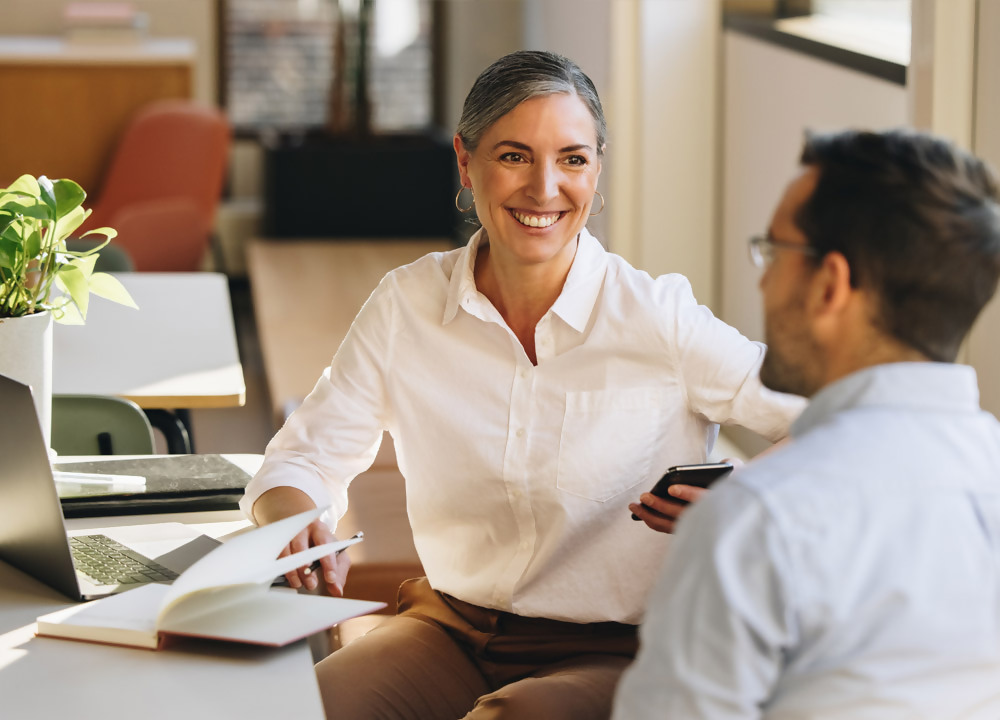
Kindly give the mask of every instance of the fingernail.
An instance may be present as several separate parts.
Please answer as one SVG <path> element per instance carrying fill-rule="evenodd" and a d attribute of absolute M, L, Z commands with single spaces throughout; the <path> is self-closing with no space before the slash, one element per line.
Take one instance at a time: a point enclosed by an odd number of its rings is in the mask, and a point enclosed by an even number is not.
<path fill-rule="evenodd" d="M 336 584 L 336 575 L 334 571 L 326 571 L 325 575 L 325 579 L 328 584 Z"/>

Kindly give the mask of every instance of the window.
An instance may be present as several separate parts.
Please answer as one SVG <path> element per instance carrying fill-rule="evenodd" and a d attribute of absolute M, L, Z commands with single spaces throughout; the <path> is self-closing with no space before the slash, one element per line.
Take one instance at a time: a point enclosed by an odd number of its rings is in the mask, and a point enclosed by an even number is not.
<path fill-rule="evenodd" d="M 224 0 L 222 27 L 222 99 L 236 130 L 250 133 L 268 130 L 302 130 L 327 125 L 336 66 L 343 69 L 343 97 L 353 98 L 361 29 L 365 19 L 361 11 L 361 0 Z M 373 4 L 368 33 L 368 91 L 372 112 L 372 130 L 384 132 L 412 130 L 429 126 L 433 118 L 433 10 L 431 0 L 380 0 Z M 343 63 L 339 65 L 336 58 L 338 23 L 342 23 Z"/>

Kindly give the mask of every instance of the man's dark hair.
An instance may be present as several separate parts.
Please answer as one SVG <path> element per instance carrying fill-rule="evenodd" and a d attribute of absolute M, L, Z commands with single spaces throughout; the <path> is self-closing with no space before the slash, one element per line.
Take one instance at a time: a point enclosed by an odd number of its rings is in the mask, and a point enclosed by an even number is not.
<path fill-rule="evenodd" d="M 896 130 L 878 133 L 854 131 L 807 135 L 800 162 L 819 170 L 817 187 L 795 216 L 796 223 L 820 256 L 839 251 L 849 263 L 852 286 L 873 292 L 880 300 L 876 321 L 882 331 L 936 361 L 953 361 L 974 320 L 995 291 L 1000 273 L 1000 213 L 995 176 L 983 162 L 940 138 L 917 132 Z"/>

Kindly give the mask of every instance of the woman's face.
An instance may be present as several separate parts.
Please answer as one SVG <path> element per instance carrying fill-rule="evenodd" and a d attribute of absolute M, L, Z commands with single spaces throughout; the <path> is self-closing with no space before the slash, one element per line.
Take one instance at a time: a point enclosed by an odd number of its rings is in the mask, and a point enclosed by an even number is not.
<path fill-rule="evenodd" d="M 584 102 L 573 94 L 554 94 L 526 100 L 500 119 L 484 133 L 475 152 L 467 152 L 458 136 L 454 140 L 463 185 L 474 190 L 476 212 L 490 239 L 490 256 L 497 261 L 525 265 L 564 261 L 567 268 L 575 252 L 574 240 L 588 219 L 601 169 L 594 121 Z"/>

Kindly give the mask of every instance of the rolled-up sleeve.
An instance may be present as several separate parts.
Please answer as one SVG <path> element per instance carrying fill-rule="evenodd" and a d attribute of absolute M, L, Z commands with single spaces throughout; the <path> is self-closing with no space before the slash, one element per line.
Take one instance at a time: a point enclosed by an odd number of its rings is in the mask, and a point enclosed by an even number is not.
<path fill-rule="evenodd" d="M 751 341 L 734 328 L 721 321 L 706 307 L 697 303 L 687 280 L 673 275 L 675 280 L 669 287 L 674 294 L 672 305 L 677 311 L 667 319 L 673 324 L 671 329 L 679 367 L 691 409 L 711 422 L 740 425 L 772 441 L 776 441 L 786 436 L 791 423 L 805 407 L 805 398 L 767 390 L 760 382 L 759 370 L 767 348 L 762 343 Z"/>

